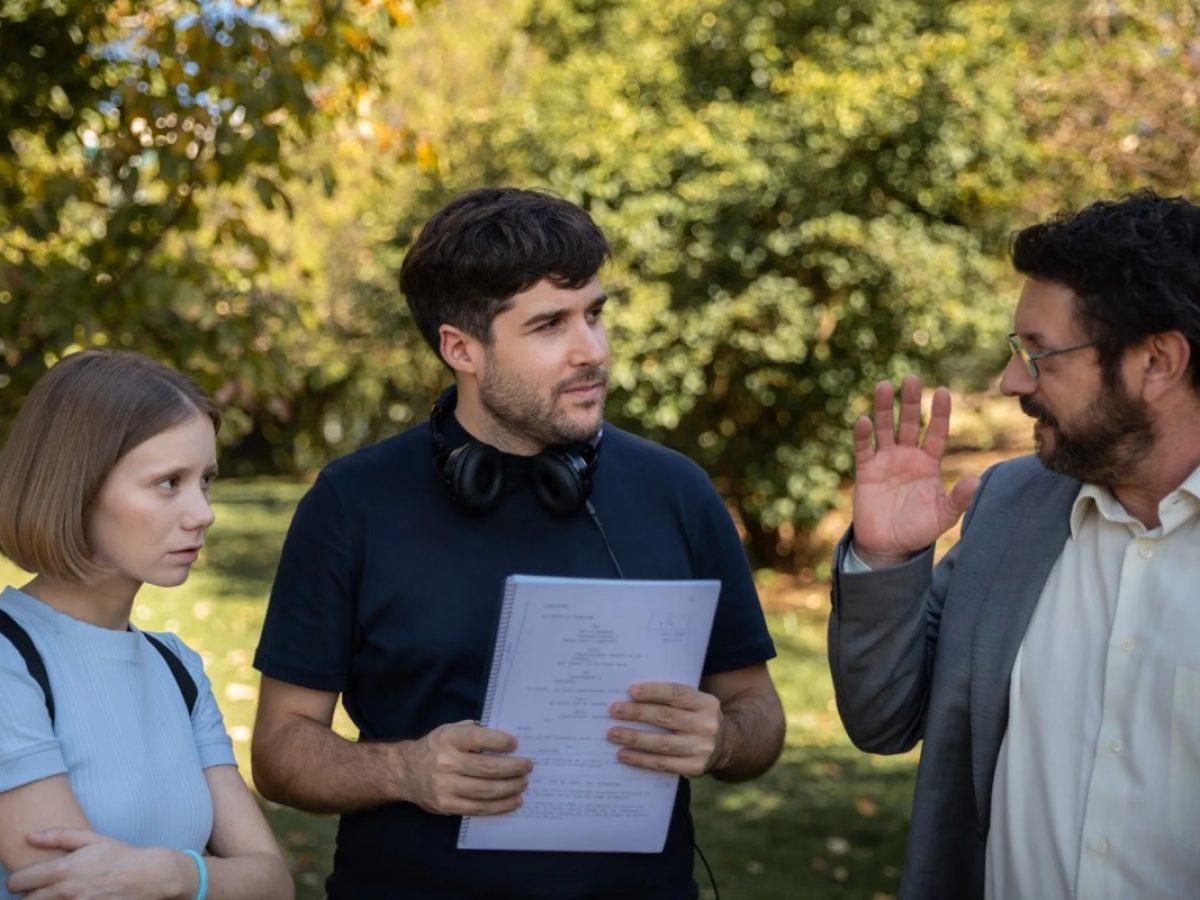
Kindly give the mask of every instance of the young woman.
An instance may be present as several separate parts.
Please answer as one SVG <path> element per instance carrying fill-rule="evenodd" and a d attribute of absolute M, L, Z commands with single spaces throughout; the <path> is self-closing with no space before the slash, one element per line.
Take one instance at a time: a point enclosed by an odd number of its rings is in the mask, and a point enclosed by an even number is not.
<path fill-rule="evenodd" d="M 220 415 L 193 380 L 137 354 L 91 350 L 65 357 L 34 386 L 0 453 L 0 552 L 35 576 L 27 585 L 0 593 L 0 701 L 0 898 L 197 898 L 289 898 L 294 891 L 278 846 L 235 765 L 232 748 L 199 657 L 172 634 L 141 633 L 128 620 L 141 585 L 177 586 L 185 581 L 214 519 L 207 493 L 216 471 L 215 437 Z"/>

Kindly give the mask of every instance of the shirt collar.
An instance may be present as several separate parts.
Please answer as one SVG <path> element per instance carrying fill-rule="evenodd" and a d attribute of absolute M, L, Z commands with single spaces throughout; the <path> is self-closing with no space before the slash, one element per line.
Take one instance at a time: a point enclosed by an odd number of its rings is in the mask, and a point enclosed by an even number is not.
<path fill-rule="evenodd" d="M 1142 527 L 1140 522 L 1126 511 L 1108 487 L 1085 482 L 1072 507 L 1070 518 L 1070 530 L 1072 539 L 1077 539 L 1079 530 L 1088 514 L 1093 508 L 1111 522 Z M 1160 501 L 1159 516 L 1164 531 L 1169 531 L 1200 510 L 1200 465 L 1176 488 Z M 1183 510 L 1176 511 L 1182 504 Z"/>
<path fill-rule="evenodd" d="M 1107 487 L 1091 483 L 1085 483 L 1073 503 L 1070 518 L 1070 531 L 1072 539 L 1078 539 L 1080 528 L 1090 512 L 1094 509 L 1103 517 L 1113 522 L 1130 523 L 1132 519 Z"/>
<path fill-rule="evenodd" d="M 1200 501 L 1200 466 L 1198 466 L 1184 481 L 1177 490 L 1190 495 L 1193 500 Z"/>

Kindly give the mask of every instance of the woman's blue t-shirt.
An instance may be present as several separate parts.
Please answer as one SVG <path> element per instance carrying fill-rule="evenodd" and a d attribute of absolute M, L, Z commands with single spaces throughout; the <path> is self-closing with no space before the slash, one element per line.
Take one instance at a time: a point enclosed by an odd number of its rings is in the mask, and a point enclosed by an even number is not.
<path fill-rule="evenodd" d="M 23 627 L 42 658 L 55 701 L 55 719 L 52 726 L 43 693 L 14 645 L 0 636 L 0 793 L 64 772 L 94 832 L 134 845 L 202 851 L 210 839 L 213 821 L 212 799 L 202 770 L 217 765 L 235 765 L 232 747 L 199 657 L 171 633 L 155 634 L 181 659 L 199 690 L 190 718 L 180 689 L 163 658 L 141 632 L 110 630 L 76 620 L 13 588 L 0 592 L 0 607 Z M 0 865 L 0 900 L 8 900 L 4 885 L 10 873 Z"/>

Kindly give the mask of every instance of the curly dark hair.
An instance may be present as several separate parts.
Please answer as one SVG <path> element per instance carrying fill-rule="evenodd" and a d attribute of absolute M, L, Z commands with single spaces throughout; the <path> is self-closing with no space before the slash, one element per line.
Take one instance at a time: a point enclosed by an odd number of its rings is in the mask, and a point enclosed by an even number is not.
<path fill-rule="evenodd" d="M 1098 201 L 1077 212 L 1060 211 L 1045 222 L 1015 232 L 1009 249 L 1016 270 L 1027 276 L 1064 285 L 1076 294 L 1078 311 L 1092 340 L 1097 341 L 1102 371 L 1109 380 L 1115 378 L 1123 351 L 1148 335 L 1177 330 L 1184 335 L 1191 348 L 1190 370 L 1194 389 L 1200 390 L 1200 207 L 1183 197 L 1162 197 L 1145 188 L 1116 201 Z"/>
<path fill-rule="evenodd" d="M 510 305 L 512 297 L 545 278 L 562 288 L 580 288 L 592 279 L 612 252 L 604 235 L 585 210 L 568 201 L 540 191 L 504 187 L 476 189 L 457 196 L 427 221 L 403 261 L 399 284 L 424 338 L 439 353 L 439 327 L 445 322 L 486 343 L 490 343 L 492 319 Z"/>

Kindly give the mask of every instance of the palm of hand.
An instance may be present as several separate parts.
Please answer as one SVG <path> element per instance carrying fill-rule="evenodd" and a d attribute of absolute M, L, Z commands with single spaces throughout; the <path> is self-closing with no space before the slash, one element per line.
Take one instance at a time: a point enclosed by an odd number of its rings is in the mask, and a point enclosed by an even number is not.
<path fill-rule="evenodd" d="M 872 460 L 858 467 L 853 498 L 855 542 L 880 552 L 911 554 L 926 548 L 958 518 L 958 511 L 953 509 L 942 486 L 939 461 L 924 450 L 914 446 L 894 446 L 877 451 Z"/>

